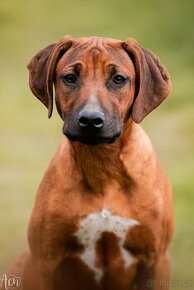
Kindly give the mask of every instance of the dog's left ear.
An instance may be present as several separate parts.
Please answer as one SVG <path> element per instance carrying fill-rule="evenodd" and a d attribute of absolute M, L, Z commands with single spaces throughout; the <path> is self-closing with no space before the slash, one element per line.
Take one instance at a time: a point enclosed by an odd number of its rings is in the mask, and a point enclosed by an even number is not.
<path fill-rule="evenodd" d="M 52 114 L 53 104 L 53 82 L 54 74 L 57 63 L 66 51 L 72 45 L 73 41 L 71 36 L 66 36 L 58 42 L 50 45 L 41 50 L 34 56 L 30 62 L 27 67 L 29 70 L 29 84 L 32 91 L 35 96 L 47 107 L 48 111 L 48 117 L 50 118 Z"/>
<path fill-rule="evenodd" d="M 170 77 L 165 67 L 155 55 L 149 50 L 140 46 L 134 39 L 130 38 L 123 42 L 122 46 L 128 54 L 134 64 L 136 75 L 136 84 L 135 97 L 134 102 L 132 108 L 132 119 L 137 123 L 139 123 L 167 97 L 170 91 L 171 87 Z"/>

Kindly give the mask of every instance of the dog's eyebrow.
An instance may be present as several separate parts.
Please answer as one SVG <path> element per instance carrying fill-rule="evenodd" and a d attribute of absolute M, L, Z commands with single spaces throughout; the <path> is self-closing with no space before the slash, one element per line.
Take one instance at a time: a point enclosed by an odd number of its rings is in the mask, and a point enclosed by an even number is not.
<path fill-rule="evenodd" d="M 115 63 L 112 63 L 108 64 L 108 67 L 111 67 L 118 68 L 118 65 L 114 64 Z"/>
<path fill-rule="evenodd" d="M 71 68 L 76 72 L 79 72 L 81 68 L 82 64 L 81 62 L 77 62 L 70 64 L 66 67 Z"/>
<path fill-rule="evenodd" d="M 111 62 L 108 66 L 110 69 L 111 75 L 113 75 L 117 73 L 119 68 L 116 64 L 113 64 Z"/>

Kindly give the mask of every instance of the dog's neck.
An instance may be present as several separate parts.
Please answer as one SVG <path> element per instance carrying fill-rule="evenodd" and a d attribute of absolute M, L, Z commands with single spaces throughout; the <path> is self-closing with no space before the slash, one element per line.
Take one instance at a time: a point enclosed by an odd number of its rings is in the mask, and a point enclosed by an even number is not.
<path fill-rule="evenodd" d="M 131 120 L 125 127 L 124 131 L 122 135 L 115 143 L 111 144 L 102 144 L 95 146 L 90 146 L 86 145 L 76 142 L 72 142 L 75 154 L 75 161 L 80 172 L 83 177 L 83 181 L 84 185 L 87 189 L 95 192 L 95 189 L 103 189 L 108 182 L 114 179 L 121 183 L 126 182 L 124 181 L 126 174 L 122 162 L 120 158 L 120 154 L 122 151 L 123 145 L 126 144 L 126 140 L 129 140 L 133 121 L 132 123 Z"/>

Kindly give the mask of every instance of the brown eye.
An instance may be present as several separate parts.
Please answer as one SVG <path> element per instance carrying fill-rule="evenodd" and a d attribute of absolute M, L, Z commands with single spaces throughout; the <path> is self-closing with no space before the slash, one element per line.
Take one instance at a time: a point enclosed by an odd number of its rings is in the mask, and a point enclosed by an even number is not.
<path fill-rule="evenodd" d="M 117 75 L 113 77 L 113 82 L 116 84 L 120 84 L 125 82 L 126 78 L 121 75 Z"/>
<path fill-rule="evenodd" d="M 62 80 L 67 83 L 72 84 L 76 83 L 77 79 L 76 75 L 74 74 L 67 74 L 62 76 Z"/>

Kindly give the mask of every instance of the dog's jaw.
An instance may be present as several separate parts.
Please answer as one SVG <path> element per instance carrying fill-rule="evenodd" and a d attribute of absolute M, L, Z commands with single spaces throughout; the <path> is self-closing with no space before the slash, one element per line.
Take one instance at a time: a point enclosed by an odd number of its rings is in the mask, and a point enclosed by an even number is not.
<path fill-rule="evenodd" d="M 64 130 L 63 129 L 64 134 L 70 141 L 75 142 L 79 142 L 86 145 L 93 146 L 103 144 L 111 144 L 113 143 L 120 137 L 121 133 L 122 132 L 119 132 L 112 136 L 108 137 L 94 136 L 90 135 L 84 136 L 80 135 L 76 135 L 68 134 L 70 133 Z"/>

